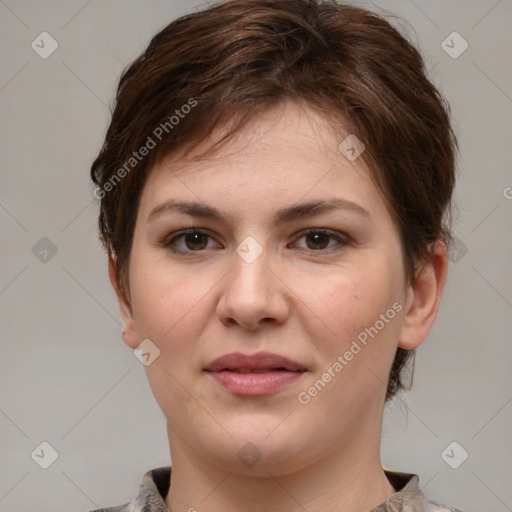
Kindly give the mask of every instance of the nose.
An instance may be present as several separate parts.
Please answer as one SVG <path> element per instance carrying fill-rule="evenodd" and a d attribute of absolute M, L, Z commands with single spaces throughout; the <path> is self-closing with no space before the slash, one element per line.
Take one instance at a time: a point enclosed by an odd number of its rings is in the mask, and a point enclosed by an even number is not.
<path fill-rule="evenodd" d="M 216 311 L 219 319 L 224 325 L 228 326 L 237 324 L 246 330 L 255 331 L 263 326 L 268 324 L 281 325 L 285 323 L 289 315 L 290 297 L 290 292 L 280 275 L 279 266 L 270 256 L 268 250 L 264 250 L 255 261 L 249 262 L 243 259 L 238 253 L 234 252 L 232 269 L 222 281 L 223 286 Z"/>

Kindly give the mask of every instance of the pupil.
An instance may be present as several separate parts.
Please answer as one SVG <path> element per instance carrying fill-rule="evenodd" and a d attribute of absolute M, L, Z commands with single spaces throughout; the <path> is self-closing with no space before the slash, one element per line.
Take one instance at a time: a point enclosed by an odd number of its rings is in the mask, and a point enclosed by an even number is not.
<path fill-rule="evenodd" d="M 311 241 L 313 238 L 313 245 L 322 245 L 321 249 L 325 248 L 326 244 L 326 243 L 322 243 L 322 238 L 323 236 L 323 241 L 326 242 L 327 236 L 327 235 L 321 233 L 318 233 L 314 234 L 310 234 L 309 236 Z M 320 247 L 316 247 L 314 248 L 318 248 Z"/>
<path fill-rule="evenodd" d="M 193 233 L 187 235 L 187 244 L 186 244 L 189 249 L 200 249 L 204 248 L 204 242 L 205 237 L 203 234 L 199 233 Z M 201 239 L 202 241 L 203 243 L 201 243 Z M 196 246 L 199 245 L 199 247 Z"/>

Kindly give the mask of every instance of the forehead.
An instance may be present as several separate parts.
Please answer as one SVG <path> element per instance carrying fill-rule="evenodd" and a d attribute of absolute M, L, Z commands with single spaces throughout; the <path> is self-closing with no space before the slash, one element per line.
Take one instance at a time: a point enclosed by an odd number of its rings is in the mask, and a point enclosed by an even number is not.
<path fill-rule="evenodd" d="M 345 199 L 359 202 L 363 199 L 378 215 L 380 195 L 362 158 L 351 161 L 340 147 L 340 143 L 352 135 L 341 121 L 337 123 L 307 106 L 286 102 L 253 118 L 227 142 L 214 152 L 206 152 L 223 134 L 227 127 L 220 126 L 210 138 L 203 141 L 185 156 L 185 148 L 168 155 L 157 163 L 150 172 L 144 188 L 140 207 L 144 210 L 172 196 L 200 201 L 213 198 L 220 203 L 239 198 L 255 208 L 266 205 L 270 207 L 298 201 L 302 198 L 312 200 L 339 194 Z"/>
<path fill-rule="evenodd" d="M 217 126 L 209 137 L 197 144 L 192 143 L 169 154 L 164 160 L 168 163 L 173 162 L 176 168 L 185 169 L 189 167 L 194 170 L 201 161 L 212 162 L 229 159 L 233 161 L 250 157 L 261 160 L 265 155 L 264 149 L 272 148 L 272 154 L 277 154 L 280 147 L 283 154 L 288 149 L 293 149 L 293 154 L 286 154 L 286 158 L 303 154 L 309 158 L 315 153 L 327 157 L 329 153 L 334 163 L 340 157 L 340 142 L 351 134 L 345 120 L 341 118 L 327 117 L 312 106 L 288 99 L 255 115 L 239 130 L 216 150 L 209 151 L 231 128 L 229 121 Z M 362 167 L 354 165 L 354 169 Z"/>

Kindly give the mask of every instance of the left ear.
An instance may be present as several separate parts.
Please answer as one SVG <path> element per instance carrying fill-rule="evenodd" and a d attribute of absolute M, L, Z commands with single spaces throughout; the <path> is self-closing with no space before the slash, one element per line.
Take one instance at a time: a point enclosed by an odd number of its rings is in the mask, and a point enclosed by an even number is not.
<path fill-rule="evenodd" d="M 398 346 L 406 350 L 414 350 L 425 340 L 429 333 L 438 311 L 446 278 L 449 258 L 446 244 L 439 240 L 432 244 L 429 260 L 420 270 L 414 283 L 409 286 L 406 302 L 403 324 L 398 341 Z"/>

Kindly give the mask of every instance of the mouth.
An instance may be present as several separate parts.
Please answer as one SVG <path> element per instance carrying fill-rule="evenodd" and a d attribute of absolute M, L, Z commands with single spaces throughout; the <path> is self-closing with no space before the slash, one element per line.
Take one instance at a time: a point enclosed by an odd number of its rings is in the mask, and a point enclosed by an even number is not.
<path fill-rule="evenodd" d="M 220 371 L 229 371 L 242 374 L 259 374 L 272 372 L 285 371 L 292 371 L 294 370 L 289 370 L 285 368 L 279 367 L 277 368 L 258 369 L 236 368 L 231 369 L 227 368 Z"/>
<path fill-rule="evenodd" d="M 240 353 L 233 353 L 222 356 L 211 362 L 205 369 L 217 383 L 230 392 L 236 395 L 257 396 L 271 394 L 296 381 L 308 370 L 304 365 L 280 355 L 264 352 L 260 352 L 253 355 L 248 355 Z"/>

